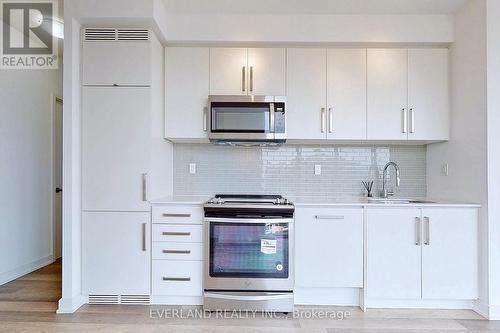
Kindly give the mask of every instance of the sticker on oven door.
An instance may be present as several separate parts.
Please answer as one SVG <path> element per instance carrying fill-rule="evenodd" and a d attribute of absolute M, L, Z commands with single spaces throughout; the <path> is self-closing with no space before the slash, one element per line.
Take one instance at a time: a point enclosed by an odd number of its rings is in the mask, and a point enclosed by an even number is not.
<path fill-rule="evenodd" d="M 265 254 L 275 254 L 276 252 L 277 244 L 277 240 L 261 239 L 261 252 Z"/>

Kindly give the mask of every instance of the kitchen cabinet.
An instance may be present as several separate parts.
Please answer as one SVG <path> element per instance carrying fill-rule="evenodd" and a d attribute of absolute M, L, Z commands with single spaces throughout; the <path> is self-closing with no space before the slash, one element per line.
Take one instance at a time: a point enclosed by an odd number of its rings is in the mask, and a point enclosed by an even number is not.
<path fill-rule="evenodd" d="M 448 49 L 408 49 L 408 121 L 409 125 L 408 136 L 409 140 L 449 140 L 449 81 L 448 58 Z"/>
<path fill-rule="evenodd" d="M 82 85 L 104 85 L 147 86 L 151 85 L 151 59 L 147 55 L 151 53 L 151 44 L 147 41 L 84 41 L 82 44 Z"/>
<path fill-rule="evenodd" d="M 407 49 L 368 49 L 367 54 L 367 138 L 370 140 L 407 140 L 408 114 L 407 106 L 408 84 L 407 69 L 408 57 L 408 53 Z"/>
<path fill-rule="evenodd" d="M 456 300 L 476 299 L 478 294 L 477 241 L 477 209 L 473 208 L 388 208 L 382 209 L 367 209 L 367 295 L 369 299 L 399 299 Z"/>
<path fill-rule="evenodd" d="M 261 95 L 282 96 L 286 95 L 285 86 L 285 49 L 281 48 L 210 48 L 210 95 Z"/>
<path fill-rule="evenodd" d="M 82 217 L 83 282 L 85 293 L 89 295 L 132 294 L 150 295 L 150 290 L 151 251 L 150 246 L 150 214 L 143 212 L 83 212 Z"/>
<path fill-rule="evenodd" d="M 300 287 L 322 288 L 351 287 L 361 288 L 363 284 L 363 208 L 307 208 L 297 207 L 295 214 L 295 241 L 296 271 L 295 286 Z"/>
<path fill-rule="evenodd" d="M 207 100 L 209 93 L 209 48 L 181 47 L 167 47 L 165 50 L 165 137 L 172 140 L 189 139 L 208 139 L 207 130 L 208 119 Z"/>
<path fill-rule="evenodd" d="M 83 87 L 82 95 L 82 210 L 135 211 L 149 211 L 148 194 L 148 177 L 151 161 L 151 134 L 150 89 L 146 87 Z"/>

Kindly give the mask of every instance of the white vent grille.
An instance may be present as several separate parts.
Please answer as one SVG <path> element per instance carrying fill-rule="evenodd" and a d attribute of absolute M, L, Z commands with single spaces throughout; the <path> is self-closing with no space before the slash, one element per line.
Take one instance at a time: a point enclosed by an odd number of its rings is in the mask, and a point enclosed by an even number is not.
<path fill-rule="evenodd" d="M 136 29 L 98 28 L 84 28 L 84 41 L 149 41 L 149 29 Z"/>
<path fill-rule="evenodd" d="M 88 295 L 88 304 L 103 304 L 101 305 L 109 304 L 126 304 L 137 305 L 141 304 L 148 305 L 150 304 L 150 295 L 134 295 L 130 294 L 124 295 L 106 295 L 99 294 L 95 295 Z"/>

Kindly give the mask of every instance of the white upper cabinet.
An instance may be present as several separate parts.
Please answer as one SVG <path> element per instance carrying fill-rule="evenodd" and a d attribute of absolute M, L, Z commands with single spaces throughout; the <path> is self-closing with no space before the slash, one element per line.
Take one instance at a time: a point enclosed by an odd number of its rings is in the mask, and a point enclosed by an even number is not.
<path fill-rule="evenodd" d="M 149 41 L 84 41 L 82 48 L 82 85 L 114 85 L 149 86 L 151 83 L 151 60 L 149 55 L 151 54 L 151 46 Z"/>
<path fill-rule="evenodd" d="M 449 84 L 448 49 L 421 49 L 409 49 L 408 60 L 408 101 L 409 123 L 409 132 L 408 136 L 410 140 L 449 140 Z"/>
<path fill-rule="evenodd" d="M 328 49 L 327 54 L 327 61 L 328 111 L 328 122 L 327 139 L 337 139 L 362 140 L 366 139 L 366 53 L 366 49 Z"/>
<path fill-rule="evenodd" d="M 247 89 L 248 77 L 249 74 L 247 70 L 247 48 L 210 48 L 210 95 L 246 95 L 248 91 Z"/>
<path fill-rule="evenodd" d="M 285 86 L 285 78 L 286 74 L 285 63 L 285 49 L 281 48 L 248 48 L 248 94 L 253 95 L 278 96 L 282 96 L 286 95 Z"/>
<path fill-rule="evenodd" d="M 407 49 L 368 49 L 367 58 L 367 139 L 372 140 L 406 140 L 408 128 L 407 91 L 408 89 L 407 68 Z"/>
<path fill-rule="evenodd" d="M 327 77 L 326 64 L 327 58 L 325 49 L 315 48 L 293 48 L 287 50 L 287 138 L 300 140 L 303 139 L 326 139 L 326 87 Z"/>
<path fill-rule="evenodd" d="M 210 48 L 210 95 L 268 95 L 273 96 L 278 95 L 282 96 L 286 94 L 285 87 L 285 49 L 281 48 Z"/>
<path fill-rule="evenodd" d="M 207 127 L 208 119 L 207 100 L 209 93 L 209 48 L 173 47 L 167 47 L 165 50 L 165 107 L 166 111 L 165 122 L 165 136 L 169 139 L 207 139 Z"/>
<path fill-rule="evenodd" d="M 148 176 L 151 166 L 151 98 L 150 87 L 83 87 L 82 100 L 82 210 L 134 211 L 149 211 L 148 194 Z"/>

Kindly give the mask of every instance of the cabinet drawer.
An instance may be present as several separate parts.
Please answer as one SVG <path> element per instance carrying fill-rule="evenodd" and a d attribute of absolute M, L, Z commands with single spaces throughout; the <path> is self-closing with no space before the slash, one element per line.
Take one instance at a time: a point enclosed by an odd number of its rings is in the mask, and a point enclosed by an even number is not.
<path fill-rule="evenodd" d="M 193 243 L 171 242 L 154 242 L 152 246 L 152 259 L 161 260 L 182 260 L 201 261 L 203 252 L 203 243 Z"/>
<path fill-rule="evenodd" d="M 157 224 L 152 227 L 153 232 L 152 239 L 155 242 L 182 242 L 201 243 L 203 235 L 203 229 L 202 225 L 175 225 L 161 224 Z"/>
<path fill-rule="evenodd" d="M 202 296 L 202 261 L 179 261 L 157 260 L 153 260 L 152 275 L 152 293 L 155 295 L 168 295 L 191 296 Z"/>
<path fill-rule="evenodd" d="M 189 206 L 181 205 L 183 206 L 165 205 L 154 205 L 152 208 L 152 223 L 163 223 L 186 224 L 202 224 L 203 218 L 203 206 Z"/>

